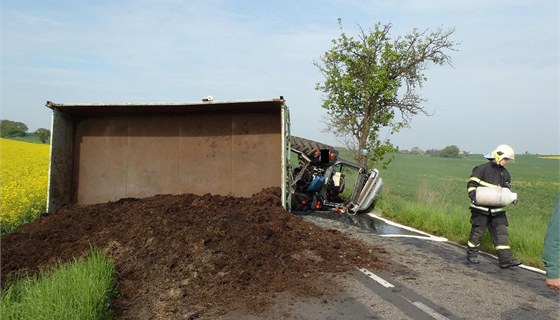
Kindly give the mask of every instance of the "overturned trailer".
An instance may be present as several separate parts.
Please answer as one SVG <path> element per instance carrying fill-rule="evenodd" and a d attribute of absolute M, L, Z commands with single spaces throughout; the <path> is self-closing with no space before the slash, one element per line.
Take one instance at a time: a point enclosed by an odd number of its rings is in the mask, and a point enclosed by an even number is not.
<path fill-rule="evenodd" d="M 370 170 L 355 163 L 339 158 L 335 148 L 311 140 L 290 136 L 288 110 L 283 97 L 269 100 L 181 103 L 64 104 L 47 102 L 47 107 L 53 110 L 47 212 L 52 213 L 69 203 L 88 204 L 115 201 L 124 198 L 142 198 L 160 194 L 211 194 L 249 197 L 266 188 L 276 187 L 281 189 L 281 201 L 286 210 L 333 210 L 352 213 L 365 211 L 372 207 L 384 184 L 377 169 Z M 294 154 L 294 163 L 289 159 Z"/>
<path fill-rule="evenodd" d="M 62 104 L 48 101 L 47 105 L 53 112 L 47 212 L 52 213 L 69 203 L 88 204 L 115 201 L 122 198 L 139 198 L 162 194 L 176 194 L 191 193 L 200 195 L 208 193 L 246 197 L 270 187 L 279 187 L 282 191 L 282 204 L 289 206 L 289 184 L 286 171 L 289 160 L 289 115 L 284 99 L 242 101 L 179 103 Z"/>

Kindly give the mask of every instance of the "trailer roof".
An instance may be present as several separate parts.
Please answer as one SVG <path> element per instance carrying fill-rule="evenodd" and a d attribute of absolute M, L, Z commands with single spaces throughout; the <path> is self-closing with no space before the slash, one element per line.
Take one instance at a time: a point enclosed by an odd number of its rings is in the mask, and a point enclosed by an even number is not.
<path fill-rule="evenodd" d="M 178 113 L 182 114 L 189 113 L 224 112 L 238 113 L 243 112 L 279 112 L 280 108 L 284 103 L 284 99 L 281 95 L 280 98 L 264 100 L 214 101 L 186 102 L 147 102 L 143 103 L 139 102 L 129 103 L 56 103 L 49 101 L 46 102 L 46 107 L 63 111 L 73 115 L 80 116 L 117 115 L 142 114 L 171 114 Z"/>

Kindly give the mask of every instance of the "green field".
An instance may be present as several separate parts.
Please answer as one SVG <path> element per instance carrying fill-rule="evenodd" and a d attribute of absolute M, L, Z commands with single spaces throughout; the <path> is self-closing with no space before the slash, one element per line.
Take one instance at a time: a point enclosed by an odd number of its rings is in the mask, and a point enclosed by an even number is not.
<path fill-rule="evenodd" d="M 437 235 L 445 237 L 454 242 L 465 244 L 470 230 L 470 213 L 468 209 L 469 201 L 466 190 L 466 184 L 473 167 L 486 161 L 480 154 L 474 154 L 462 159 L 455 159 L 403 154 L 398 153 L 388 169 L 382 170 L 381 175 L 385 183 L 381 198 L 377 203 L 375 211 L 392 220 Z M 513 192 L 518 193 L 519 204 L 510 206 L 507 213 L 509 222 L 510 244 L 515 255 L 526 264 L 542 268 L 540 257 L 543 247 L 544 234 L 560 190 L 560 161 L 556 157 L 542 158 L 531 155 L 520 155 L 507 167 L 512 176 Z M 487 232 L 481 246 L 482 250 L 493 253 L 493 245 Z"/>
<path fill-rule="evenodd" d="M 19 141 L 24 142 L 36 143 L 41 144 L 49 144 L 49 141 L 45 142 L 46 143 L 42 142 L 38 135 L 32 134 L 28 134 L 24 137 L 13 137 L 7 138 L 7 139 Z"/>

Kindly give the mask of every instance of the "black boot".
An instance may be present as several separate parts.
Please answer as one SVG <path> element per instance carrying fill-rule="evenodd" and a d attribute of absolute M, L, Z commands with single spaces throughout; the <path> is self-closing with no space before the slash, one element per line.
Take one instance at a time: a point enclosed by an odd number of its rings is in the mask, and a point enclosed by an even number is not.
<path fill-rule="evenodd" d="M 521 264 L 520 260 L 515 259 L 511 250 L 509 249 L 504 249 L 502 250 L 498 250 L 497 253 L 500 268 L 508 268 L 517 266 Z"/>
<path fill-rule="evenodd" d="M 479 264 L 478 254 L 467 254 L 467 259 L 469 263 L 474 264 Z"/>
<path fill-rule="evenodd" d="M 517 266 L 521 264 L 522 264 L 519 260 L 515 259 L 511 259 L 513 260 L 505 261 L 501 261 L 499 264 L 500 268 L 508 268 Z"/>
<path fill-rule="evenodd" d="M 469 263 L 474 264 L 479 264 L 478 253 L 478 248 L 474 247 L 467 247 L 467 259 Z"/>

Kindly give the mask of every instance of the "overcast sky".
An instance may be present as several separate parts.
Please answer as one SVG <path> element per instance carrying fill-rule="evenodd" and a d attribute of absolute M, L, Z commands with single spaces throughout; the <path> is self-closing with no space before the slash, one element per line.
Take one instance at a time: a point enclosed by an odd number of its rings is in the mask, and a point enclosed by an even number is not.
<path fill-rule="evenodd" d="M 416 115 L 409 128 L 387 138 L 402 149 L 441 149 L 449 145 L 457 145 L 460 149 L 476 153 L 488 152 L 501 143 L 509 144 L 519 153 L 560 154 L 559 119 L 559 87 L 558 0 L 482 0 L 460 1 L 432 0 L 254 0 L 102 0 L 90 1 L 68 0 L 2 0 L 2 81 L 1 118 L 26 123 L 31 131 L 41 127 L 50 128 L 52 111 L 44 106 L 47 100 L 59 103 L 90 102 L 196 102 L 210 94 L 218 101 L 268 99 L 284 96 L 291 112 L 292 134 L 336 145 L 334 138 L 322 132 L 326 125 L 322 122 L 321 93 L 314 89 L 316 83 L 324 79 L 314 64 L 340 34 L 336 19 L 341 18 L 346 34 L 357 36 L 358 25 L 368 31 L 376 22 L 392 24 L 391 34 L 393 39 L 414 29 L 456 28 L 452 40 L 461 43 L 457 52 L 450 52 L 453 67 L 428 65 L 428 79 L 420 93 L 427 100 L 423 105 L 433 116 Z"/>

